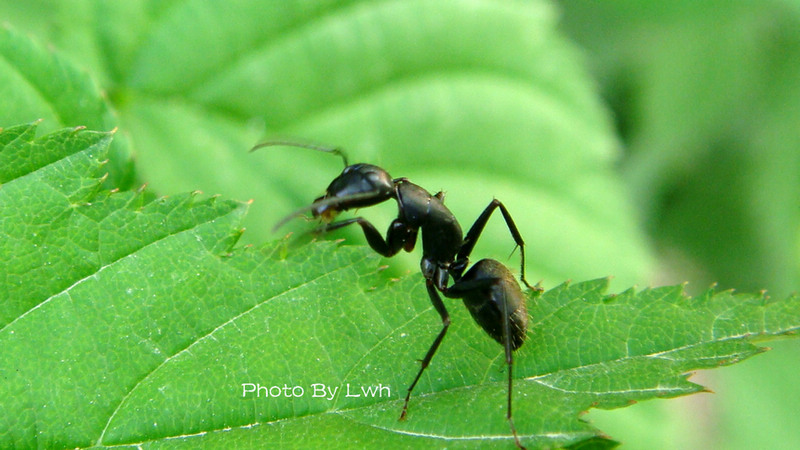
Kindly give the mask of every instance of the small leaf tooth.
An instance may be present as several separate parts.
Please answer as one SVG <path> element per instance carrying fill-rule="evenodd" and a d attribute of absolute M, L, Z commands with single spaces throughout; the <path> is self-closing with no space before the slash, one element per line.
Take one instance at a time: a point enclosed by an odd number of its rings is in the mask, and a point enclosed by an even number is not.
<path fill-rule="evenodd" d="M 234 243 L 238 241 L 243 235 L 245 231 L 245 229 L 244 228 L 240 228 L 238 229 L 233 231 Z"/>
<path fill-rule="evenodd" d="M 196 205 L 198 200 L 200 200 L 199 197 L 203 192 L 196 190 L 190 192 L 188 196 L 182 201 L 182 205 L 188 208 L 192 208 L 195 204 Z M 213 199 L 209 199 L 208 202 L 213 203 Z"/>

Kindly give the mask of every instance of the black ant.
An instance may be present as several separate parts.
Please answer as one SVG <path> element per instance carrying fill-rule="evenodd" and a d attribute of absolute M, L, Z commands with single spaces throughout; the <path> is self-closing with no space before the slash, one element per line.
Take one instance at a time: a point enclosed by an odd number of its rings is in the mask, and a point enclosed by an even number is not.
<path fill-rule="evenodd" d="M 280 221 L 275 229 L 309 209 L 313 217 L 323 220 L 324 224 L 312 232 L 319 233 L 335 230 L 355 223 L 360 226 L 370 247 L 384 257 L 391 257 L 402 249 L 409 252 L 415 247 L 418 231 L 422 231 L 423 256 L 421 262 L 421 269 L 432 304 L 441 317 L 443 326 L 421 362 L 421 367 L 408 389 L 400 419 L 405 420 L 411 393 L 439 347 L 450 324 L 450 316 L 439 294 L 449 298 L 461 298 L 474 319 L 487 333 L 504 347 L 508 371 L 507 418 L 517 446 L 522 448 L 512 418 L 512 352 L 522 345 L 526 337 L 528 319 L 524 295 L 510 270 L 504 265 L 493 259 L 480 260 L 467 270 L 469 256 L 492 213 L 499 208 L 521 255 L 521 280 L 529 289 L 542 290 L 530 286 L 525 277 L 524 242 L 512 218 L 504 205 L 495 199 L 486 207 L 464 237 L 457 219 L 443 203 L 444 196 L 442 192 L 433 195 L 405 178 L 393 178 L 381 167 L 364 163 L 349 165 L 345 154 L 339 149 L 285 141 L 270 141 L 255 146 L 251 151 L 264 147 L 283 145 L 311 149 L 339 155 L 346 166 L 341 174 L 331 182 L 323 196 Z M 372 224 L 361 217 L 334 222 L 337 213 L 351 209 L 376 205 L 390 199 L 397 201 L 399 209 L 398 217 L 392 221 L 384 238 Z M 453 284 L 447 285 L 452 276 Z"/>

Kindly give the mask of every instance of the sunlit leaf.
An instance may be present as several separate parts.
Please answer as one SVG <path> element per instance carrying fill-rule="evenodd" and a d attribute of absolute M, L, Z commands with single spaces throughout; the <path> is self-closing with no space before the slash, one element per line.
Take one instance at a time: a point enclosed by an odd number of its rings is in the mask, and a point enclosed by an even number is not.
<path fill-rule="evenodd" d="M 261 249 L 235 247 L 244 205 L 191 194 L 144 201 L 138 192 L 104 192 L 99 185 L 110 134 L 67 129 L 33 140 L 35 124 L 9 128 L 0 134 L 0 155 L 19 169 L 4 171 L 0 199 L 0 302 L 4 312 L 0 333 L 1 447 L 88 447 L 93 445 L 294 447 L 411 446 L 505 447 L 514 445 L 505 418 L 505 363 L 502 349 L 479 328 L 457 302 L 447 302 L 454 321 L 449 334 L 413 395 L 407 420 L 397 421 L 405 391 L 418 366 L 413 361 L 423 355 L 441 325 L 418 274 L 387 283 L 378 274 L 378 257 L 369 249 L 326 242 L 290 248 L 280 240 Z M 686 379 L 687 371 L 730 364 L 760 352 L 754 342 L 795 332 L 800 326 L 800 298 L 777 301 L 758 295 L 708 292 L 694 299 L 683 296 L 681 285 L 606 296 L 607 279 L 562 285 L 529 299 L 530 324 L 527 343 L 515 354 L 515 420 L 522 441 L 531 447 L 578 445 L 585 441 L 600 448 L 614 443 L 578 416 L 591 407 L 615 408 L 646 399 L 684 395 L 704 390 Z M 264 385 L 260 397 L 244 391 Z"/>

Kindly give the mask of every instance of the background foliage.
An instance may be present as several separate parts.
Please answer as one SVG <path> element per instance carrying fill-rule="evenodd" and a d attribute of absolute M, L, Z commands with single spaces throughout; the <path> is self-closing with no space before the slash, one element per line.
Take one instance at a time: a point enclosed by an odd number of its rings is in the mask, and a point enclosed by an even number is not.
<path fill-rule="evenodd" d="M 800 282 L 800 117 L 800 2 L 793 0 L 760 2 L 734 1 L 617 2 L 597 3 L 562 1 L 564 29 L 583 46 L 606 99 L 614 110 L 617 126 L 626 146 L 619 167 L 660 260 L 657 279 L 689 279 L 698 288 L 717 281 L 720 286 L 747 290 L 766 289 L 776 297 L 797 290 Z M 684 409 L 667 412 L 683 429 L 695 430 L 681 438 L 669 438 L 677 446 L 721 445 L 727 448 L 786 447 L 800 441 L 796 419 L 791 416 L 800 392 L 789 380 L 800 362 L 800 348 L 791 343 L 768 355 L 769 367 L 746 363 L 729 371 L 705 373 L 718 395 L 688 401 Z M 664 415 L 648 411 L 643 427 L 654 427 Z"/>
<path fill-rule="evenodd" d="M 259 242 L 276 237 L 267 231 L 279 217 L 314 198 L 338 169 L 338 161 L 322 155 L 279 149 L 249 156 L 245 150 L 265 136 L 290 136 L 348 147 L 352 159 L 377 163 L 434 191 L 444 189 L 453 212 L 467 225 L 494 195 L 506 203 L 521 227 L 532 256 L 528 276 L 550 287 L 563 280 L 613 275 L 616 287 L 690 281 L 700 290 L 713 281 L 741 289 L 767 289 L 779 298 L 798 287 L 800 158 L 797 120 L 800 107 L 798 5 L 796 1 L 648 2 L 625 1 L 599 5 L 565 1 L 557 5 L 546 1 L 214 2 L 158 1 L 114 2 L 78 1 L 0 2 L 0 18 L 13 26 L 2 53 L 6 60 L 29 42 L 18 32 L 28 33 L 85 69 L 107 98 L 68 97 L 85 91 L 70 84 L 48 86 L 48 73 L 32 71 L 0 80 L 0 122 L 5 125 L 44 118 L 43 129 L 82 125 L 102 130 L 120 126 L 112 151 L 109 184 L 125 187 L 145 180 L 158 193 L 197 189 L 255 201 L 247 217 L 245 241 Z M 657 401 L 627 411 L 615 436 L 635 445 L 638 434 L 648 445 L 659 432 L 663 447 L 708 444 L 747 448 L 799 441 L 793 403 L 800 395 L 789 374 L 796 371 L 797 343 L 705 380 L 720 394 L 669 406 Z M 497 257 L 509 253 L 511 242 L 501 224 L 492 224 L 477 252 Z M 394 273 L 415 272 L 417 255 L 391 263 Z M 611 112 L 602 104 L 580 55 L 586 55 Z M 371 213 L 376 222 L 387 224 L 394 210 L 390 206 Z M 136 159 L 135 173 L 126 158 L 132 142 Z M 67 71 L 57 60 L 43 63 L 58 73 Z M 76 74 L 75 84 L 93 82 L 84 74 Z M 30 96 L 19 89 L 31 84 L 39 88 Z M 27 100 L 42 97 L 45 107 Z M 584 48 L 570 44 L 567 33 Z M 592 411 L 591 418 L 611 419 Z"/>

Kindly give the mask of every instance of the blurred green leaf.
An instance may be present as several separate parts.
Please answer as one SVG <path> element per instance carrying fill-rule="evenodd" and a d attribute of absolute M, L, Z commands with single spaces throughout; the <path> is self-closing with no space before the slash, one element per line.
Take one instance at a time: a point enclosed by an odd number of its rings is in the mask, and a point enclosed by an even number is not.
<path fill-rule="evenodd" d="M 566 31 L 586 48 L 592 67 L 613 110 L 629 154 L 622 160 L 622 168 L 649 231 L 660 253 L 660 283 L 690 280 L 696 291 L 712 282 L 739 289 L 766 289 L 777 297 L 796 292 L 800 283 L 800 94 L 800 1 L 794 0 L 699 2 L 689 0 L 661 1 L 578 2 L 562 0 Z M 622 414 L 590 414 L 604 429 L 628 432 L 626 443 L 632 448 L 778 448 L 800 440 L 800 423 L 795 413 L 800 390 L 790 374 L 797 371 L 798 343 L 787 342 L 757 364 L 749 363 L 727 371 L 705 375 L 719 395 L 681 404 L 644 404 Z"/>
<path fill-rule="evenodd" d="M 67 126 L 83 126 L 109 131 L 117 127 L 118 123 L 96 85 L 87 73 L 76 68 L 61 56 L 51 51 L 46 51 L 26 37 L 21 35 L 5 23 L 0 26 L 0 121 L 0 125 L 43 120 L 43 127 L 48 131 Z M 115 139 L 111 147 L 108 186 L 127 187 L 132 181 L 132 166 L 129 159 L 130 151 L 127 139 L 124 135 Z"/>
<path fill-rule="evenodd" d="M 594 65 L 617 117 L 630 154 L 623 160 L 623 169 L 651 231 L 663 250 L 668 269 L 677 273 L 677 280 L 690 279 L 703 287 L 712 282 L 739 289 L 766 289 L 783 296 L 800 286 L 800 200 L 800 129 L 797 125 L 800 112 L 800 4 L 797 0 L 754 2 L 739 0 L 723 2 L 700 2 L 681 0 L 668 2 L 623 1 L 606 4 L 563 1 L 568 28 L 592 53 Z"/>
<path fill-rule="evenodd" d="M 648 247 L 613 166 L 617 157 L 617 144 L 608 115 L 594 95 L 593 84 L 582 69 L 578 52 L 555 30 L 556 14 L 547 0 L 504 2 L 485 0 L 413 1 L 245 1 L 225 3 L 141 1 L 134 2 L 77 1 L 68 9 L 57 1 L 42 1 L 40 10 L 13 5 L 0 6 L 14 22 L 48 40 L 90 69 L 106 88 L 123 127 L 135 140 L 139 174 L 153 189 L 168 192 L 197 190 L 256 201 L 244 224 L 250 231 L 244 238 L 256 243 L 276 237 L 268 231 L 281 217 L 314 199 L 338 172 L 340 161 L 306 151 L 276 149 L 248 155 L 247 150 L 265 137 L 286 137 L 346 147 L 352 160 L 380 164 L 396 177 L 408 177 L 431 191 L 446 190 L 448 204 L 466 228 L 495 196 L 510 208 L 531 251 L 531 276 L 554 283 L 567 278 L 586 279 L 614 274 L 620 288 L 648 280 L 652 265 Z M 514 246 L 502 224 L 490 224 L 477 253 L 507 255 Z M 417 256 L 403 256 L 392 262 L 393 273 L 418 270 Z M 368 211 L 377 224 L 390 224 L 394 207 Z M 364 242 L 352 229 L 342 231 L 353 242 Z M 303 223 L 291 224 L 286 231 L 303 229 Z"/>
<path fill-rule="evenodd" d="M 397 421 L 405 388 L 416 370 L 412 355 L 423 355 L 440 324 L 418 275 L 387 284 L 377 275 L 377 257 L 369 248 L 317 243 L 286 252 L 285 241 L 259 249 L 235 248 L 244 205 L 186 194 L 144 202 L 140 193 L 101 191 L 102 170 L 111 134 L 67 129 L 34 140 L 35 124 L 9 128 L 0 134 L 0 153 L 6 162 L 0 193 L 0 300 L 4 313 L 0 334 L 0 430 L 0 447 L 177 446 L 311 447 L 422 446 L 496 447 L 513 445 L 504 415 L 506 389 L 502 349 L 471 321 L 465 308 L 451 306 L 454 327 L 415 392 L 406 422 Z M 686 379 L 687 371 L 734 363 L 761 351 L 753 343 L 800 329 L 800 297 L 777 301 L 762 296 L 709 291 L 695 299 L 683 296 L 681 286 L 605 295 L 608 279 L 559 286 L 530 301 L 529 341 L 515 355 L 515 418 L 522 440 L 532 447 L 575 445 L 610 446 L 614 443 L 577 416 L 591 407 L 616 408 L 649 398 L 678 396 L 704 390 Z M 246 383 L 300 388 L 267 397 L 243 396 Z M 339 388 L 338 395 L 314 397 L 314 383 Z M 386 386 L 379 396 L 346 396 L 374 386 Z"/>

